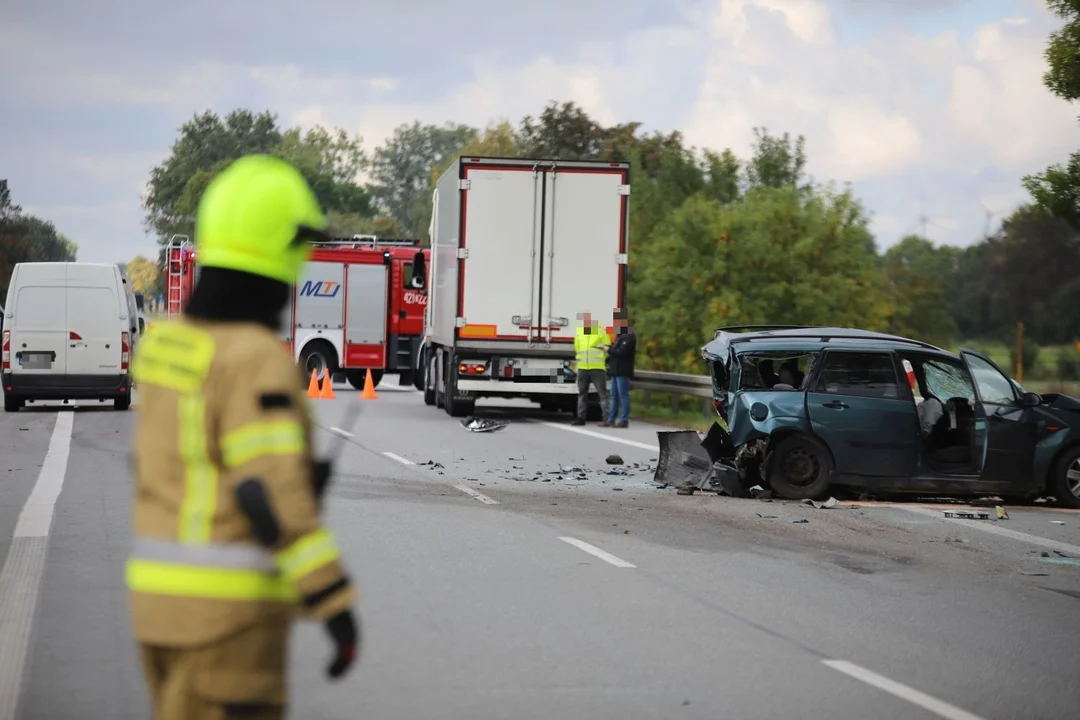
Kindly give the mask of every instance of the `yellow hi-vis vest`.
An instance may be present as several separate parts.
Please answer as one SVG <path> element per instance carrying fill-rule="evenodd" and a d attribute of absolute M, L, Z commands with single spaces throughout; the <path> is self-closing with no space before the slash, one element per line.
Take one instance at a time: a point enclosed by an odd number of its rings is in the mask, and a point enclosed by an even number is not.
<path fill-rule="evenodd" d="M 611 340 L 607 333 L 601 331 L 597 328 L 593 328 L 591 333 L 586 333 L 584 327 L 579 327 L 576 332 L 574 343 L 578 370 L 602 370 L 606 368 L 606 356 L 604 350 L 599 347 L 601 345 L 610 344 Z"/>

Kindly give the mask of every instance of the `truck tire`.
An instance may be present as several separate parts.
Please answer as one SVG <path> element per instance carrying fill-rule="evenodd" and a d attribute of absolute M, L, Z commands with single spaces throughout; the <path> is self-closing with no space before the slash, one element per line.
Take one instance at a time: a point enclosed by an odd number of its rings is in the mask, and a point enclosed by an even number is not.
<path fill-rule="evenodd" d="M 436 361 L 433 353 L 425 353 L 425 359 L 426 369 L 423 375 L 423 395 L 425 404 L 429 406 L 436 406 Z"/>
<path fill-rule="evenodd" d="M 337 371 L 338 365 L 336 352 L 331 344 L 323 340 L 316 340 L 308 343 L 301 353 L 299 361 L 304 370 L 304 382 L 307 383 L 313 370 L 317 371 L 317 377 L 321 383 L 327 371 L 332 374 Z"/>
<path fill-rule="evenodd" d="M 346 372 L 346 380 L 357 390 L 363 390 L 366 379 L 367 370 L 350 370 Z M 372 369 L 372 379 L 374 388 L 378 386 L 384 374 L 384 370 L 378 370 Z M 310 370 L 307 372 L 310 374 Z"/>
<path fill-rule="evenodd" d="M 472 414 L 475 408 L 475 400 L 466 401 L 454 400 L 454 393 L 456 389 L 457 371 L 455 361 L 448 366 L 447 371 L 446 393 L 444 400 L 444 407 L 447 413 L 452 417 L 464 417 Z"/>

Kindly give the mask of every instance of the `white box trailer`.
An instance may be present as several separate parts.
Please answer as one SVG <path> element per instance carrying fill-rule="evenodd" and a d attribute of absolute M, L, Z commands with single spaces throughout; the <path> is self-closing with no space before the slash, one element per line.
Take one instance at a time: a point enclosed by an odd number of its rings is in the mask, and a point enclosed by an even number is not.
<path fill-rule="evenodd" d="M 419 356 L 416 376 L 427 404 L 442 407 L 454 417 L 471 413 L 478 397 L 525 397 L 540 403 L 542 408 L 573 410 L 576 404 L 573 341 L 580 314 L 588 312 L 602 328 L 612 328 L 614 309 L 625 307 L 630 185 L 629 163 L 462 157 L 439 178 L 433 195 L 432 241 L 425 340 Z"/>

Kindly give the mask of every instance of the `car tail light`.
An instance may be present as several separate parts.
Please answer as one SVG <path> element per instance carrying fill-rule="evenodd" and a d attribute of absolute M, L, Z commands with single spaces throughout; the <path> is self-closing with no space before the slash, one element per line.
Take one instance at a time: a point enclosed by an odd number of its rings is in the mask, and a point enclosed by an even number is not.
<path fill-rule="evenodd" d="M 121 370 L 128 370 L 130 362 L 130 333 L 125 331 L 126 332 L 122 332 L 121 345 L 122 356 L 121 357 Z"/>
<path fill-rule="evenodd" d="M 10 330 L 4 330 L 2 338 L 2 362 L 0 362 L 0 367 L 4 370 L 10 370 Z"/>

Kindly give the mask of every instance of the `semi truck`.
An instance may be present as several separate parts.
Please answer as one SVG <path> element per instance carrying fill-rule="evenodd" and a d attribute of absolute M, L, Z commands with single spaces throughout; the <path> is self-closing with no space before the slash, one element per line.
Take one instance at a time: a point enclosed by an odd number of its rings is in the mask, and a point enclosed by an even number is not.
<path fill-rule="evenodd" d="M 356 388 L 362 388 L 368 369 L 376 386 L 386 373 L 398 373 L 400 385 L 414 384 L 413 372 L 427 298 L 423 280 L 430 251 L 420 246 L 420 240 L 355 236 L 314 245 L 310 260 L 303 266 L 283 314 L 282 339 L 308 377 L 314 369 L 320 382 L 326 372 L 345 379 Z M 167 314 L 171 317 L 182 312 L 189 299 L 197 277 L 196 252 L 191 242 L 185 239 L 171 242 L 166 251 Z"/>
<path fill-rule="evenodd" d="M 625 308 L 630 186 L 628 163 L 460 156 L 439 178 L 434 189 L 425 331 L 414 377 L 427 405 L 442 408 L 452 416 L 471 415 L 478 397 L 528 398 L 547 411 L 574 411 L 577 399 L 573 336 L 584 312 L 611 333 L 615 308 Z M 593 400 L 590 416 L 599 411 Z"/>

